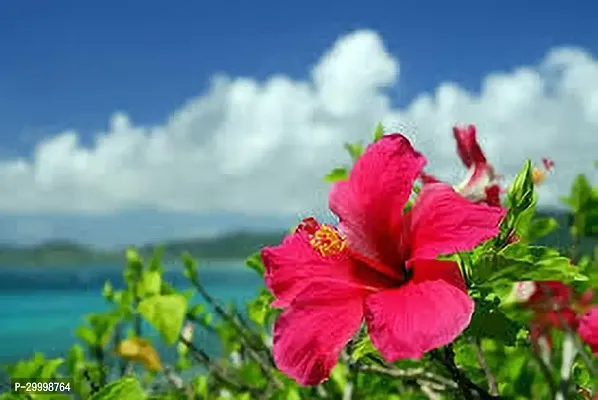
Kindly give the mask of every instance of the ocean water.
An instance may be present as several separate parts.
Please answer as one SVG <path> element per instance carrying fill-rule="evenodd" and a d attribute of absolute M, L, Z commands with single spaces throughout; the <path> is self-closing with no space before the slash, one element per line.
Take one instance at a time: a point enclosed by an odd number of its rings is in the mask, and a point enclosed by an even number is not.
<path fill-rule="evenodd" d="M 75 267 L 0 267 L 0 364 L 12 363 L 19 359 L 30 357 L 36 352 L 42 352 L 51 357 L 63 356 L 71 345 L 78 340 L 75 335 L 75 328 L 83 323 L 85 313 L 105 311 L 110 306 L 101 295 L 104 282 L 109 279 L 116 288 L 123 286 L 122 265 L 83 265 Z M 243 262 L 216 262 L 203 266 L 200 270 L 200 278 L 203 284 L 210 293 L 224 303 L 234 302 L 239 304 L 253 297 L 264 283 L 254 271 L 244 267 Z M 179 264 L 166 267 L 165 280 L 178 289 L 190 288 Z M 213 338 L 199 336 L 193 342 L 206 342 L 208 348 L 214 350 Z M 145 326 L 146 331 L 152 336 L 156 337 L 149 326 Z M 201 303 L 201 298 L 193 298 L 192 303 Z"/>

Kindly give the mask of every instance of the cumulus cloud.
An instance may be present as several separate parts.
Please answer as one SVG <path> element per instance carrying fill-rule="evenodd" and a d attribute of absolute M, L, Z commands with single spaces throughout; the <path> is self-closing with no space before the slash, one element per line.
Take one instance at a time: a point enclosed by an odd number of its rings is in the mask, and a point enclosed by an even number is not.
<path fill-rule="evenodd" d="M 226 212 L 254 215 L 284 215 L 322 208 L 329 187 L 320 178 L 331 168 L 348 161 L 342 147 L 343 142 L 367 139 L 377 122 L 382 121 L 390 132 L 394 126 L 410 126 L 406 133 L 429 158 L 429 171 L 456 183 L 464 174 L 455 152 L 451 129 L 452 124 L 474 122 L 478 125 L 479 135 L 488 156 L 502 174 L 512 176 L 529 156 L 538 162 L 544 155 L 555 159 L 557 171 L 542 188 L 541 202 L 554 205 L 578 171 L 594 175 L 593 162 L 598 156 L 598 60 L 582 50 L 568 48 L 552 49 L 539 65 L 521 67 L 512 71 L 491 73 L 485 78 L 480 93 L 469 92 L 455 83 L 443 83 L 434 92 L 419 95 L 404 109 L 393 108 L 388 93 L 399 81 L 399 60 L 387 51 L 380 36 L 371 31 L 357 31 L 339 39 L 312 69 L 309 80 L 297 81 L 280 74 L 262 82 L 244 78 L 215 76 L 209 89 L 173 112 L 165 123 L 155 126 L 138 125 L 122 112 L 113 114 L 107 132 L 99 132 L 91 147 L 82 146 L 75 131 L 60 132 L 38 143 L 30 158 L 0 160 L 0 212 L 11 213 L 51 212 L 96 214 L 140 207 L 161 210 L 201 213 Z"/>

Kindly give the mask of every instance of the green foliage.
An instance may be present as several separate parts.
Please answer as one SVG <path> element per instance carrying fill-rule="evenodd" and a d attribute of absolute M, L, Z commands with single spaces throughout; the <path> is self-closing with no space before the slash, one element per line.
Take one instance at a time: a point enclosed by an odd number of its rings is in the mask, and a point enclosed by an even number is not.
<path fill-rule="evenodd" d="M 120 379 L 109 384 L 93 395 L 89 400 L 142 400 L 147 398 L 146 394 L 143 390 L 139 381 L 133 378 L 128 377 Z"/>
<path fill-rule="evenodd" d="M 162 336 L 166 343 L 171 345 L 177 342 L 182 327 L 187 310 L 187 299 L 181 295 L 173 294 L 171 295 L 157 295 L 142 300 L 138 305 L 139 312 Z"/>
<path fill-rule="evenodd" d="M 585 175 L 579 174 L 575 179 L 572 185 L 569 196 L 562 199 L 565 204 L 569 206 L 573 214 L 572 236 L 579 236 L 598 237 L 598 187 L 593 188 Z"/>
<path fill-rule="evenodd" d="M 546 217 L 542 218 L 534 218 L 532 219 L 528 229 L 524 231 L 524 236 L 531 244 L 546 236 L 556 231 L 559 227 L 558 223 L 556 219 L 551 217 Z"/>
<path fill-rule="evenodd" d="M 331 183 L 344 180 L 348 178 L 349 171 L 348 168 L 344 167 L 338 167 L 336 168 L 335 168 L 329 173 L 324 177 L 325 181 Z"/>
<path fill-rule="evenodd" d="M 262 261 L 261 254 L 260 252 L 256 252 L 248 257 L 245 261 L 246 266 L 252 269 L 261 276 L 263 276 L 265 271 L 265 267 Z"/>
<path fill-rule="evenodd" d="M 333 168 L 326 176 L 325 174 L 324 180 L 329 183 L 333 183 L 347 179 L 351 168 L 352 167 L 344 166 Z M 353 164 L 355 163 L 364 152 L 366 147 L 361 143 L 345 143 L 344 147 L 351 159 Z M 376 127 L 372 138 L 372 142 L 376 142 L 382 138 L 384 134 L 384 127 L 380 122 Z"/>
<path fill-rule="evenodd" d="M 539 246 L 527 246 L 520 243 L 514 243 L 507 246 L 496 253 L 487 253 L 479 256 L 476 264 L 474 276 L 480 286 L 501 293 L 500 286 L 512 286 L 513 282 L 524 280 L 559 280 L 569 283 L 575 280 L 583 280 L 588 279 L 577 269 L 573 268 L 569 259 L 561 255 L 556 251 L 550 248 Z"/>
<path fill-rule="evenodd" d="M 346 143 L 344 147 L 345 147 L 345 149 L 349 154 L 354 164 L 356 162 L 363 153 L 365 149 L 363 145 L 360 143 Z"/>
<path fill-rule="evenodd" d="M 373 142 L 376 142 L 381 139 L 384 135 L 384 126 L 380 123 L 378 123 L 375 129 L 373 136 Z"/>
<path fill-rule="evenodd" d="M 301 387 L 277 369 L 272 354 L 273 324 L 281 311 L 272 307 L 273 295 L 264 286 L 239 309 L 234 305 L 219 304 L 202 285 L 201 272 L 190 248 L 206 249 L 184 242 L 164 247 L 129 248 L 125 253 L 126 264 L 123 269 L 123 287 L 106 281 L 101 294 L 109 306 L 105 312 L 87 314 L 84 324 L 75 329 L 79 343 L 73 344 L 65 358 L 46 359 L 41 353 L 7 368 L 8 377 L 39 379 L 69 378 L 77 398 L 99 400 L 229 400 L 371 399 L 404 400 L 466 398 L 474 391 L 474 398 L 488 398 L 493 379 L 501 399 L 530 400 L 552 399 L 562 385 L 567 399 L 598 389 L 598 378 L 585 348 L 572 364 L 570 382 L 560 383 L 560 368 L 563 363 L 563 333 L 551 332 L 553 345 L 548 364 L 541 358 L 547 356 L 531 345 L 529 326 L 531 311 L 514 306 L 512 296 L 514 283 L 525 280 L 556 280 L 570 284 L 578 291 L 598 287 L 598 245 L 589 252 L 585 239 L 597 235 L 598 190 L 582 175 L 577 177 L 565 202 L 570 208 L 571 220 L 537 214 L 531 162 L 527 161 L 507 193 L 507 214 L 501 225 L 499 235 L 471 251 L 442 257 L 458 261 L 475 304 L 475 311 L 467 328 L 460 337 L 443 348 L 431 351 L 420 360 L 404 360 L 392 363 L 386 362 L 372 343 L 365 324 L 346 346 L 328 380 L 313 388 Z M 245 266 L 261 276 L 266 273 L 259 247 L 278 243 L 282 235 L 265 237 L 256 246 L 256 240 L 240 234 L 227 246 L 246 250 Z M 174 254 L 180 254 L 187 286 L 178 288 L 165 280 L 163 263 Z M 554 247 L 547 241 L 570 223 L 572 250 Z M 347 179 L 351 166 L 344 166 L 333 170 L 325 179 L 331 183 Z M 361 143 L 347 143 L 345 147 L 354 165 L 366 148 Z M 382 139 L 384 128 L 379 123 L 372 137 L 373 142 Z M 162 357 L 162 347 L 177 358 Z M 0 394 L 0 400 L 14 399 L 13 394 Z M 408 210 L 420 187 L 414 187 Z M 220 254 L 226 254 L 226 245 L 221 245 Z"/>

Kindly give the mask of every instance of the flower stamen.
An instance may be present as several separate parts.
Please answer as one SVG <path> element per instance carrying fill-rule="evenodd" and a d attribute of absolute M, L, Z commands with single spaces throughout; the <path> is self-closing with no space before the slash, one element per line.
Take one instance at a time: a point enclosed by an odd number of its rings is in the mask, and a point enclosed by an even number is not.
<path fill-rule="evenodd" d="M 311 246 L 320 253 L 324 257 L 338 254 L 346 248 L 346 240 L 338 231 L 331 227 L 326 225 L 322 225 L 312 234 L 310 241 Z"/>

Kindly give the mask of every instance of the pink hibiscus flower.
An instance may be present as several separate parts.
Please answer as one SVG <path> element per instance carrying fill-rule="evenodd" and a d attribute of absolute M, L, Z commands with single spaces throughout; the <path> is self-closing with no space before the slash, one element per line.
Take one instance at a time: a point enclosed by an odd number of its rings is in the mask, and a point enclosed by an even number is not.
<path fill-rule="evenodd" d="M 308 218 L 278 246 L 263 248 L 262 257 L 266 268 L 265 281 L 275 298 L 273 305 L 285 309 L 275 323 L 273 339 L 273 353 L 277 368 L 303 385 L 315 385 L 326 379 L 337 361 L 343 348 L 365 320 L 373 344 L 388 362 L 409 358 L 417 359 L 430 350 L 451 343 L 469 324 L 475 305 L 468 295 L 465 282 L 456 263 L 436 260 L 437 255 L 471 250 L 480 243 L 496 235 L 505 210 L 470 202 L 447 185 L 440 183 L 425 185 L 409 212 L 403 211 L 412 191 L 413 183 L 420 174 L 426 162 L 425 158 L 413 149 L 408 139 L 399 134 L 391 134 L 369 146 L 353 167 L 347 180 L 334 184 L 329 197 L 330 208 L 340 221 L 338 228 Z"/>
<path fill-rule="evenodd" d="M 495 173 L 493 166 L 487 162 L 486 158 L 477 140 L 475 125 L 470 125 L 466 127 L 453 127 L 453 134 L 457 143 L 457 150 L 458 154 L 465 166 L 469 169 L 469 173 L 466 179 L 454 188 L 465 197 L 476 203 L 484 203 L 494 206 L 500 206 L 500 194 L 502 191 L 501 187 L 498 183 L 498 177 Z M 430 174 L 423 173 L 420 177 L 423 185 L 440 181 Z"/>
<path fill-rule="evenodd" d="M 588 290 L 580 296 L 575 294 L 571 287 L 559 281 L 526 281 L 516 283 L 516 300 L 524 307 L 533 311 L 534 315 L 530 325 L 530 336 L 536 342 L 542 338 L 551 347 L 551 342 L 549 333 L 551 329 L 568 330 L 576 331 L 580 338 L 589 345 L 594 354 L 598 355 L 598 307 L 592 304 L 594 294 L 592 290 Z"/>

